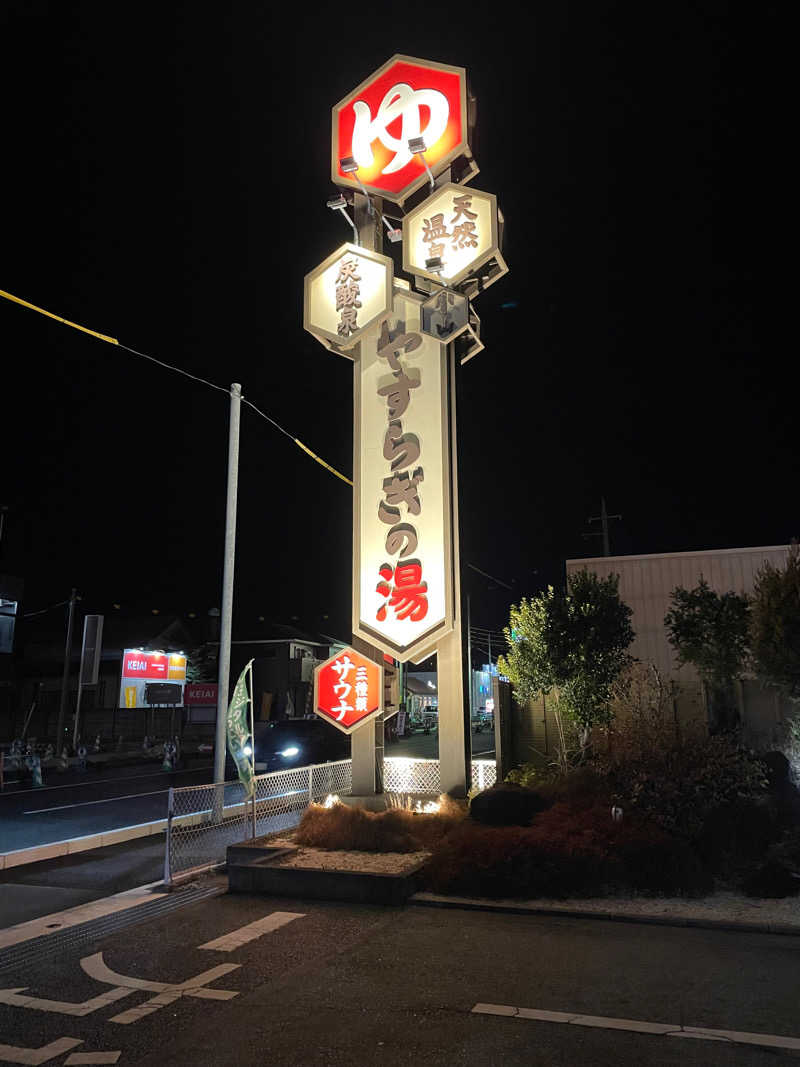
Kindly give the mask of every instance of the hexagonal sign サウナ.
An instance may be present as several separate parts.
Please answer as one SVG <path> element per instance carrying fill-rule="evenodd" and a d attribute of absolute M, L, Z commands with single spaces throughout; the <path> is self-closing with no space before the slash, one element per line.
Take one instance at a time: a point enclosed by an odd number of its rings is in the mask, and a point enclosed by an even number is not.
<path fill-rule="evenodd" d="M 351 349 L 371 325 L 392 309 L 393 264 L 391 258 L 347 242 L 304 277 L 304 328 L 319 340 L 331 342 L 336 348 Z"/>
<path fill-rule="evenodd" d="M 425 162 L 435 176 L 462 155 L 471 156 L 468 145 L 466 73 L 465 69 L 402 55 L 395 55 L 333 108 L 331 175 L 334 184 L 358 190 L 363 186 L 370 192 L 399 204 L 429 180 Z M 409 140 L 421 139 L 424 146 L 424 159 L 409 146 Z"/>
<path fill-rule="evenodd" d="M 508 271 L 499 249 L 498 211 L 496 197 L 492 194 L 454 183 L 446 183 L 403 218 L 403 268 L 409 272 L 447 286 L 454 286 L 476 275 L 485 264 L 488 268 L 480 274 L 480 290 L 487 287 Z"/>
<path fill-rule="evenodd" d="M 348 735 L 383 711 L 383 669 L 382 665 L 362 655 L 352 648 L 346 648 L 317 667 L 314 673 L 314 710 L 317 715 Z"/>

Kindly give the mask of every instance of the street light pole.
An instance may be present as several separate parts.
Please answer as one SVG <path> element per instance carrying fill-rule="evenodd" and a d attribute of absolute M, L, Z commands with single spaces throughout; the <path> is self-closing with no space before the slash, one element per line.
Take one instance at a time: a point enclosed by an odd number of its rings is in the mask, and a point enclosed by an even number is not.
<path fill-rule="evenodd" d="M 59 710 L 56 735 L 56 755 L 60 754 L 63 736 L 69 679 L 69 674 L 73 637 L 74 614 L 77 597 L 77 589 L 72 587 L 69 603 L 69 608 L 64 660 Z"/>
<path fill-rule="evenodd" d="M 229 688 L 235 552 L 237 503 L 240 413 L 242 392 L 240 383 L 232 383 L 230 393 L 230 414 L 224 561 L 218 672 L 218 697 L 215 741 L 214 782 L 219 783 L 224 782 L 227 711 Z"/>

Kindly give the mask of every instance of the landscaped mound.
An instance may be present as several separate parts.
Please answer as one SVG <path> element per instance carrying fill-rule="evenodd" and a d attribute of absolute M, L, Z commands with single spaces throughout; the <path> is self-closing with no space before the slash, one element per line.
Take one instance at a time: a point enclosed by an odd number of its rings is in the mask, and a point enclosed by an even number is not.
<path fill-rule="evenodd" d="M 433 814 L 419 814 L 399 807 L 379 812 L 374 812 L 340 803 L 328 808 L 313 803 L 307 808 L 293 839 L 302 846 L 336 850 L 348 850 L 372 852 L 406 852 L 429 851 L 447 834 L 465 819 L 465 814 L 458 806 L 444 798 L 440 812 Z"/>
<path fill-rule="evenodd" d="M 438 843 L 424 873 L 428 887 L 437 892 L 493 897 L 539 897 L 596 896 L 616 891 L 698 896 L 709 891 L 714 882 L 689 844 L 669 835 L 652 824 L 628 816 L 621 822 L 612 821 L 609 806 L 601 805 L 573 807 L 561 801 L 535 817 L 531 827 L 489 827 L 466 823 L 456 828 Z"/>

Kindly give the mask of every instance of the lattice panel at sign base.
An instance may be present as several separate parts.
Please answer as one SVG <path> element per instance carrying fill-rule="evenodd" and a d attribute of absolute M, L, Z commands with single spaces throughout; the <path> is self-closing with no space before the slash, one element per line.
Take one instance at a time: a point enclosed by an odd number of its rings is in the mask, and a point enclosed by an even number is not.
<path fill-rule="evenodd" d="M 496 761 L 492 760 L 472 760 L 471 765 L 472 787 L 480 791 L 495 786 L 497 777 Z"/>
<path fill-rule="evenodd" d="M 416 759 L 400 757 L 385 757 L 384 762 L 384 788 L 386 792 L 430 794 L 439 795 L 441 791 L 439 761 L 432 759 Z"/>

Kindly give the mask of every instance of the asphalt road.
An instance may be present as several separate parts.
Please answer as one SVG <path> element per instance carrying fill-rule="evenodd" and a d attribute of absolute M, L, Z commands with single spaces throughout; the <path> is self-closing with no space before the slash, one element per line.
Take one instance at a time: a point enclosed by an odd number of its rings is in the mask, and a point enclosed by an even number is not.
<path fill-rule="evenodd" d="M 7 791 L 0 795 L 0 825 L 2 829 L 2 852 L 60 841 L 165 818 L 167 813 L 166 795 L 169 787 L 205 783 L 213 776 L 212 764 L 205 762 L 181 771 L 166 773 L 152 766 L 109 768 L 104 777 L 78 784 L 59 785 L 54 777 L 44 788 Z"/>
<path fill-rule="evenodd" d="M 482 1003 L 799 1037 L 800 938 L 419 907 L 393 909 L 224 894 L 90 942 L 69 944 L 48 957 L 3 971 L 0 985 L 55 1004 L 0 1004 L 0 1044 L 36 1049 L 62 1038 L 78 1042 L 77 1053 L 120 1053 L 119 1064 L 269 1064 L 303 1067 L 350 1065 L 538 1065 L 759 1067 L 796 1059 L 798 1054 L 708 1041 L 476 1014 L 470 1009 Z M 230 951 L 199 947 L 278 911 L 297 916 Z M 223 970 L 200 979 L 220 1000 L 131 988 L 132 980 L 178 984 L 224 964 Z M 97 952 L 116 975 L 103 982 L 84 973 L 79 962 L 98 968 Z M 117 988 L 113 1001 L 94 999 Z M 148 1013 L 131 1011 L 148 1003 Z M 85 1002 L 78 1015 L 71 1004 Z M 64 1063 L 64 1052 L 51 1061 Z"/>
<path fill-rule="evenodd" d="M 57 775 L 49 776 L 43 789 L 13 789 L 0 794 L 0 851 L 4 852 L 66 840 L 163 819 L 167 812 L 166 798 L 169 787 L 208 783 L 213 778 L 213 765 L 209 761 L 191 764 L 187 769 L 167 774 L 153 764 L 122 768 L 110 766 L 100 776 L 87 773 L 86 780 L 61 785 Z M 438 737 L 435 732 L 428 735 L 419 733 L 387 746 L 385 755 L 419 758 L 436 758 L 438 754 Z M 490 731 L 472 735 L 473 755 L 477 758 L 494 758 L 494 736 Z"/>

